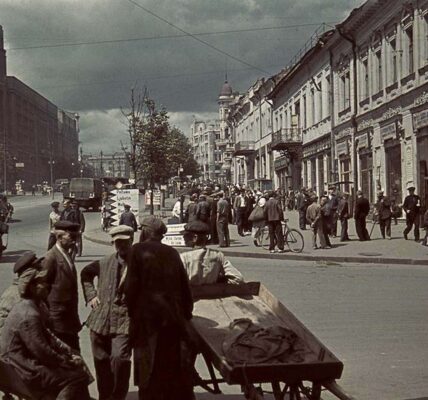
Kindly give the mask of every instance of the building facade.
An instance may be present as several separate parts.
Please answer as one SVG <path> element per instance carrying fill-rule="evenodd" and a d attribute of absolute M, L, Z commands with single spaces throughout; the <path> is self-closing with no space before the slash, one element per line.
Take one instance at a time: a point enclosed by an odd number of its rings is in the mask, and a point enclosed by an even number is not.
<path fill-rule="evenodd" d="M 7 75 L 6 64 L 6 53 L 4 49 L 3 31 L 0 26 L 0 127 L 2 162 L 0 166 L 1 189 L 12 190 L 16 181 L 21 181 L 24 188 L 28 188 L 32 185 L 61 178 L 67 178 L 77 173 L 79 140 L 78 135 L 78 118 L 74 115 L 58 109 L 55 105 L 15 77 Z"/>
<path fill-rule="evenodd" d="M 123 152 L 117 152 L 109 154 L 101 151 L 99 155 L 82 155 L 82 161 L 85 166 L 87 171 L 92 171 L 93 177 L 98 178 L 108 177 L 112 177 L 131 178 L 129 162 L 126 156 Z"/>
<path fill-rule="evenodd" d="M 233 183 L 257 187 L 256 179 L 265 176 L 272 178 L 272 188 L 297 189 L 303 186 L 309 187 L 322 194 L 330 183 L 334 183 L 342 190 L 354 194 L 360 188 L 373 203 L 376 198 L 376 192 L 382 190 L 398 204 L 404 200 L 409 186 L 415 186 L 426 208 L 428 188 L 428 1 L 369 0 L 352 12 L 346 20 L 332 29 L 318 32 L 315 38 L 283 73 L 273 79 L 274 84 L 259 100 L 254 94 L 260 90 L 256 83 L 232 105 L 228 120 L 235 145 Z M 271 113 L 271 125 L 264 125 L 257 107 L 264 107 L 265 115 Z M 258 131 L 266 141 L 259 145 Z M 265 145 L 266 151 L 259 150 Z"/>
<path fill-rule="evenodd" d="M 232 178 L 232 155 L 234 148 L 232 138 L 231 130 L 227 121 L 231 106 L 235 101 L 237 94 L 233 92 L 232 88 L 226 80 L 222 87 L 218 98 L 219 114 L 219 118 L 211 121 L 199 121 L 195 119 L 192 123 L 190 137 L 194 157 L 200 169 L 200 179 L 203 181 L 209 181 L 222 183 L 231 182 Z"/>

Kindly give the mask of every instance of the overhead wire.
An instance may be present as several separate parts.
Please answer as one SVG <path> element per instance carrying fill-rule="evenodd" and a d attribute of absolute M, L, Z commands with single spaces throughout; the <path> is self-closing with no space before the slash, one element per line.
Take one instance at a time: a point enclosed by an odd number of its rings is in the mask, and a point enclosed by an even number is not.
<path fill-rule="evenodd" d="M 12 47 L 5 49 L 9 51 L 28 50 L 50 48 L 69 47 L 87 45 L 97 45 L 121 43 L 127 42 L 146 41 L 189 37 L 189 34 L 181 34 L 177 35 L 166 35 L 131 38 L 100 40 L 73 42 L 67 42 L 48 44 L 32 45 L 26 46 Z M 274 30 L 291 29 L 314 26 L 319 26 L 319 23 L 309 23 L 307 24 L 303 24 L 279 26 L 252 28 L 230 30 L 193 33 L 194 36 L 205 36 L 223 34 L 252 32 Z"/>
<path fill-rule="evenodd" d="M 236 61 L 260 72 L 267 75 L 270 75 L 270 72 L 269 72 L 235 56 L 201 39 L 195 35 L 181 28 L 164 18 L 148 9 L 137 2 L 133 0 L 127 0 L 127 1 L 151 15 L 172 27 L 177 30 L 192 38 L 206 46 Z"/>

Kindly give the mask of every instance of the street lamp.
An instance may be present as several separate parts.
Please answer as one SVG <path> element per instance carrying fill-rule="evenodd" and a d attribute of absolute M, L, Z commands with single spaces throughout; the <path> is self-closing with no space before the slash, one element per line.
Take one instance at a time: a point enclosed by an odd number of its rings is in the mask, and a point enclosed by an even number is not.
<path fill-rule="evenodd" d="M 52 199 L 54 199 L 54 194 L 55 192 L 53 186 L 54 185 L 53 178 L 53 166 L 55 163 L 55 161 L 51 159 L 51 160 L 47 162 L 50 164 L 50 184 L 52 195 Z"/>

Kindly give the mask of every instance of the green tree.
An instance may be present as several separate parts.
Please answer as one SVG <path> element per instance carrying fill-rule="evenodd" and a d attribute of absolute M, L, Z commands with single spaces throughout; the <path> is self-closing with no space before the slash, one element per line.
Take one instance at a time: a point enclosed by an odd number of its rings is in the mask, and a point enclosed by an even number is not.
<path fill-rule="evenodd" d="M 157 184 L 163 184 L 176 174 L 181 165 L 184 175 L 195 175 L 197 171 L 197 165 L 192 156 L 189 142 L 185 135 L 176 128 L 169 125 L 169 117 L 165 107 L 158 107 L 153 99 L 149 98 L 146 90 L 137 96 L 132 89 L 129 110 L 122 113 L 126 118 L 129 144 L 124 145 L 122 142 L 122 147 L 128 159 L 137 184 L 141 184 L 150 189 L 151 215 L 154 211 L 153 204 L 153 192 Z"/>

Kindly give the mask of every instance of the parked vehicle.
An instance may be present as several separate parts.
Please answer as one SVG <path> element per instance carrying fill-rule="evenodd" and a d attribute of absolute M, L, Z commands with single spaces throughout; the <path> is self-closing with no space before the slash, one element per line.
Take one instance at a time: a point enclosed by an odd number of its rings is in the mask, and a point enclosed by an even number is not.
<path fill-rule="evenodd" d="M 68 198 L 76 201 L 79 206 L 87 210 L 90 208 L 94 210 L 99 210 L 102 204 L 103 185 L 101 180 L 92 178 L 72 178 L 70 182 L 69 188 L 69 192 L 67 196 L 64 193 L 64 198 Z"/>
<path fill-rule="evenodd" d="M 69 183 L 69 179 L 65 178 L 58 178 L 60 179 L 56 179 L 54 185 L 54 191 L 57 192 L 61 192 L 63 189 L 64 185 L 68 185 Z"/>

